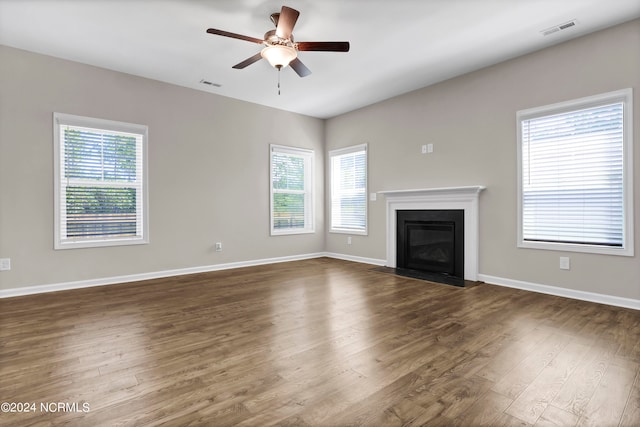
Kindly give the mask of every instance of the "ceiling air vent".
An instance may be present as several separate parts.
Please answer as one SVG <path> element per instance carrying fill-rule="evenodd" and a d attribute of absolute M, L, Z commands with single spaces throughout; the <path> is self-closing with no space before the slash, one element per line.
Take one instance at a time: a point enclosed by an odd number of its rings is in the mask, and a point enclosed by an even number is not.
<path fill-rule="evenodd" d="M 577 19 L 576 21 L 575 19 L 543 30 L 542 29 L 541 33 L 543 36 L 547 36 L 554 33 L 564 30 L 568 29 L 577 25 Z"/>
<path fill-rule="evenodd" d="M 222 85 L 218 83 L 214 83 L 206 80 L 204 79 L 203 79 L 199 81 L 201 82 L 199 83 L 203 84 L 216 87 L 221 87 Z"/>

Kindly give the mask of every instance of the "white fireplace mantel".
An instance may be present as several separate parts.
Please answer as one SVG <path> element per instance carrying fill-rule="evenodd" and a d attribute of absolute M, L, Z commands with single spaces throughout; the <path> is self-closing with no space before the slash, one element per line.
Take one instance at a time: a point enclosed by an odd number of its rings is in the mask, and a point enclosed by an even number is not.
<path fill-rule="evenodd" d="M 476 281 L 478 276 L 478 251 L 479 221 L 478 202 L 480 192 L 487 187 L 481 186 L 456 187 L 381 191 L 379 193 L 385 196 L 387 208 L 387 228 L 386 232 L 387 246 L 387 267 L 396 268 L 396 215 L 398 210 L 426 210 L 459 209 L 464 209 L 464 239 L 465 243 L 464 256 L 464 280 Z"/>

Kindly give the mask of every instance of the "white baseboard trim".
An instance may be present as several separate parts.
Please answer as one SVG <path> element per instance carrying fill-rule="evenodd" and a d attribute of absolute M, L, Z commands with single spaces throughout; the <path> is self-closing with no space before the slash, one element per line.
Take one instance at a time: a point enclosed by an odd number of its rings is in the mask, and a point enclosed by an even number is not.
<path fill-rule="evenodd" d="M 161 278 L 207 272 L 254 266 L 317 258 L 327 256 L 324 252 L 307 254 L 254 260 L 179 269 L 167 270 L 162 271 L 110 277 L 53 284 L 40 285 L 10 289 L 0 290 L 0 298 L 6 298 L 36 294 L 69 290 L 98 286 L 103 286 Z"/>
<path fill-rule="evenodd" d="M 356 262 L 361 263 L 370 264 L 380 266 L 385 266 L 387 262 L 386 259 L 379 259 L 369 258 L 337 253 L 326 252 L 323 256 L 331 258 Z"/>
<path fill-rule="evenodd" d="M 328 252 L 315 253 L 262 259 L 204 266 L 128 275 L 117 276 L 88 280 L 42 285 L 0 290 L 0 298 L 6 298 L 36 294 L 117 284 L 192 274 L 286 262 L 326 257 L 355 262 L 380 266 L 386 265 L 386 260 Z M 640 310 L 640 300 L 626 298 L 575 290 L 498 277 L 484 274 L 478 274 L 478 280 L 490 284 L 558 296 L 604 304 Z"/>
<path fill-rule="evenodd" d="M 490 284 L 547 294 L 580 300 L 621 307 L 640 310 L 640 300 L 595 293 L 539 284 L 516 280 L 492 276 L 484 274 L 478 274 L 478 280 Z"/>

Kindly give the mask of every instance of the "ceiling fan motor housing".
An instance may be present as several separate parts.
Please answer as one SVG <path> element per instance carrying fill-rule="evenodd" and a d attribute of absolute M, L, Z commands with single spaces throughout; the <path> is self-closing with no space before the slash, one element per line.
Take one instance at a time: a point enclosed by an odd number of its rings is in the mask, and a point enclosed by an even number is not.
<path fill-rule="evenodd" d="M 284 45 L 294 47 L 294 40 L 292 34 L 289 40 L 280 38 L 276 34 L 276 30 L 271 30 L 266 32 L 264 36 L 264 40 L 265 44 L 270 45 Z"/>

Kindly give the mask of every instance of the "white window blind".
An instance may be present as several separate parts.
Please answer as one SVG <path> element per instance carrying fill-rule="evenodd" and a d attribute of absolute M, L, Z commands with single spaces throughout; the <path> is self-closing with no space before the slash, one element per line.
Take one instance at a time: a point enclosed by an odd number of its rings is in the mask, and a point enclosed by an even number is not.
<path fill-rule="evenodd" d="M 331 173 L 331 231 L 355 234 L 367 234 L 367 146 L 364 144 L 344 149 L 330 151 Z"/>
<path fill-rule="evenodd" d="M 56 249 L 83 247 L 147 243 L 144 170 L 144 156 L 147 130 L 145 126 L 67 115 L 56 113 L 54 117 L 54 135 L 56 158 L 56 237 Z"/>
<path fill-rule="evenodd" d="M 312 175 L 313 151 L 290 147 L 271 145 L 270 165 L 271 175 L 271 235 L 285 234 L 308 233 L 313 232 Z"/>
<path fill-rule="evenodd" d="M 526 247 L 528 243 L 545 243 L 571 245 L 575 249 L 579 247 L 597 247 L 616 250 L 625 249 L 627 235 L 629 204 L 625 187 L 629 181 L 627 165 L 631 160 L 625 158 L 626 135 L 625 122 L 625 109 L 631 106 L 617 94 L 612 97 L 600 97 L 560 108 L 549 108 L 546 112 L 538 110 L 532 114 L 519 114 L 520 140 L 520 171 L 521 245 Z M 573 249 L 556 247 L 556 249 Z"/>

